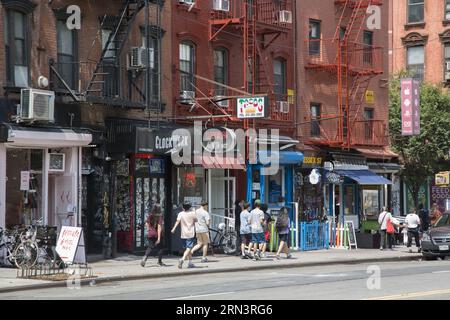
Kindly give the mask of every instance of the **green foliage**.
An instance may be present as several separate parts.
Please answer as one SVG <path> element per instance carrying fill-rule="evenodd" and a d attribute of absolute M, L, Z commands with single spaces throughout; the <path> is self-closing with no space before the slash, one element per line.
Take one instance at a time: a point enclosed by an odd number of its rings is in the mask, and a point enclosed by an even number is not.
<path fill-rule="evenodd" d="M 450 95 L 446 90 L 439 86 L 426 83 L 422 83 L 420 96 L 421 104 L 421 131 L 420 135 L 414 136 L 402 136 L 401 131 L 401 103 L 400 78 L 405 75 L 400 74 L 396 76 L 391 80 L 389 93 L 390 97 L 390 110 L 389 125 L 390 137 L 392 149 L 401 156 L 405 168 L 399 173 L 403 179 L 409 186 L 417 208 L 418 204 L 418 195 L 420 186 L 426 183 L 428 178 L 432 176 L 439 171 L 450 169 L 450 162 L 448 156 L 450 149 Z"/>

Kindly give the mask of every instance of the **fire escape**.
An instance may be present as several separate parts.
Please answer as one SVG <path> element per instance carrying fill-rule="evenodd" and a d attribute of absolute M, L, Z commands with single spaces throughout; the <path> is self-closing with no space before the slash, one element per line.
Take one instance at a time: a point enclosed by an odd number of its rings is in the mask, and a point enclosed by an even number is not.
<path fill-rule="evenodd" d="M 267 49 L 282 35 L 288 33 L 292 27 L 292 6 L 290 0 L 227 0 L 223 1 L 213 1 L 214 5 L 209 22 L 209 39 L 211 43 L 221 37 L 226 38 L 233 34 L 233 40 L 237 37 L 242 39 L 243 58 L 242 63 L 242 81 L 245 95 L 238 93 L 242 96 L 253 96 L 263 95 L 268 97 L 270 107 L 268 120 L 277 122 L 280 126 L 292 124 L 294 111 L 292 103 L 286 94 L 276 93 L 274 81 L 272 61 Z M 237 121 L 237 114 L 235 96 L 229 98 L 228 108 L 224 109 L 226 113 L 231 115 L 231 120 Z M 255 126 L 255 121 L 244 120 L 244 128 Z"/>
<path fill-rule="evenodd" d="M 339 21 L 333 39 L 326 39 L 308 40 L 308 46 L 306 69 L 328 72 L 336 76 L 336 83 L 338 102 L 338 109 L 336 114 L 321 114 L 319 118 L 311 114 L 308 123 L 312 126 L 303 131 L 306 138 L 306 143 L 338 147 L 348 149 L 354 146 L 383 146 L 385 142 L 385 123 L 381 120 L 364 119 L 363 105 L 370 82 L 375 77 L 383 73 L 382 56 L 383 48 L 364 43 L 361 40 L 366 19 L 368 7 L 372 5 L 382 5 L 382 0 L 335 0 L 335 4 L 341 12 Z"/>

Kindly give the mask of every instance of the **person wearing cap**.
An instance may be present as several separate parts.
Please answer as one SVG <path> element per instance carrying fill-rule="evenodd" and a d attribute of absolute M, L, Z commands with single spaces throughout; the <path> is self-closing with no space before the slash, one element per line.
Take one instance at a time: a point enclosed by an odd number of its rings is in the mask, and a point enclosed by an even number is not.
<path fill-rule="evenodd" d="M 195 228 L 197 241 L 197 245 L 192 249 L 192 255 L 201 248 L 203 248 L 203 253 L 201 262 L 208 262 L 207 256 L 208 246 L 210 242 L 209 235 L 210 216 L 207 210 L 208 202 L 203 201 L 200 206 L 196 211 L 197 223 L 196 221 Z"/>
<path fill-rule="evenodd" d="M 181 237 L 185 251 L 182 258 L 179 261 L 178 266 L 181 270 L 184 260 L 189 259 L 188 268 L 193 268 L 195 267 L 192 261 L 192 250 L 194 246 L 196 241 L 195 234 L 195 222 L 197 222 L 195 211 L 191 210 L 192 206 L 190 203 L 186 202 L 183 205 L 183 210 L 178 215 L 177 220 L 172 230 L 170 231 L 174 234 L 179 224 L 181 224 Z"/>

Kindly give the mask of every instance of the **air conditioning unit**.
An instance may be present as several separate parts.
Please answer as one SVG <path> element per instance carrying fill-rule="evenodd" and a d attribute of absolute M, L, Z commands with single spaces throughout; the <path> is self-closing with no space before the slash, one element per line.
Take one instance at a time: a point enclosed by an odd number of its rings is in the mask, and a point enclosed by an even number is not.
<path fill-rule="evenodd" d="M 279 11 L 278 20 L 278 22 L 283 23 L 287 23 L 292 24 L 293 22 L 293 18 L 292 11 L 282 10 L 283 11 Z"/>
<path fill-rule="evenodd" d="M 65 170 L 65 154 L 59 153 L 49 153 L 48 156 L 48 172 L 52 173 L 59 172 L 64 172 Z"/>
<path fill-rule="evenodd" d="M 181 91 L 180 94 L 180 103 L 185 104 L 191 104 L 195 102 L 195 92 L 193 91 Z"/>
<path fill-rule="evenodd" d="M 182 4 L 186 4 L 191 5 L 195 3 L 195 0 L 179 0 L 179 3 Z"/>
<path fill-rule="evenodd" d="M 277 107 L 279 112 L 282 113 L 289 113 L 289 102 L 287 101 L 277 101 Z"/>
<path fill-rule="evenodd" d="M 54 122 L 54 109 L 55 95 L 53 91 L 49 91 L 34 89 L 21 89 L 21 102 L 20 106 L 18 110 L 18 120 L 27 121 L 39 121 Z"/>
<path fill-rule="evenodd" d="M 229 12 L 230 10 L 230 0 L 213 0 L 213 10 L 218 11 L 224 11 Z"/>
<path fill-rule="evenodd" d="M 213 100 L 214 100 L 217 105 L 224 108 L 228 108 L 230 100 L 228 99 L 224 96 L 215 96 Z"/>
<path fill-rule="evenodd" d="M 445 81 L 450 81 L 450 71 L 447 71 L 445 74 Z"/>
<path fill-rule="evenodd" d="M 450 71 L 450 62 L 446 62 L 446 71 Z"/>
<path fill-rule="evenodd" d="M 148 57 L 147 59 L 147 54 L 151 55 L 150 56 L 150 68 L 154 68 L 154 49 L 152 48 L 138 47 L 133 47 L 131 48 L 130 61 L 130 67 L 133 68 L 145 68 L 147 65 Z"/>

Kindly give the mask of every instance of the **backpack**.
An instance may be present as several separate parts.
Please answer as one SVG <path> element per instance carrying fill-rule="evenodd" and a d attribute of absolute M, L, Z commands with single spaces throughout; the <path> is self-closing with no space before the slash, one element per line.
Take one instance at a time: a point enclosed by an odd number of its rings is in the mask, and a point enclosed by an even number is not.
<path fill-rule="evenodd" d="M 285 229 L 289 227 L 289 218 L 288 211 L 286 208 L 282 208 L 276 222 L 276 228 L 277 230 L 281 230 Z"/>

